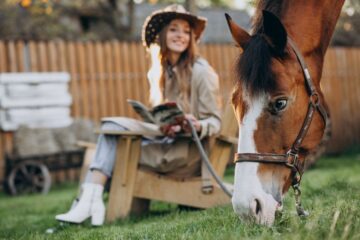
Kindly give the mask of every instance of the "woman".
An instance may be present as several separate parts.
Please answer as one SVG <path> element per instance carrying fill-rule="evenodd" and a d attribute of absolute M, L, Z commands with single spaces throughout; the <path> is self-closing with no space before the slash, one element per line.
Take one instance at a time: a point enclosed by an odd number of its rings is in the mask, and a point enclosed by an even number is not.
<path fill-rule="evenodd" d="M 205 140 L 210 136 L 216 134 L 220 129 L 220 112 L 218 102 L 218 78 L 216 74 L 205 60 L 197 56 L 196 47 L 196 42 L 200 37 L 206 25 L 206 19 L 192 15 L 181 6 L 176 4 L 155 12 L 146 19 L 143 28 L 142 38 L 145 47 L 149 49 L 152 55 L 152 65 L 148 74 L 150 85 L 150 102 L 154 105 L 169 101 L 176 101 L 186 114 L 186 118 L 192 122 L 198 132 L 201 139 Z M 159 133 L 161 130 L 166 137 L 160 138 L 143 137 L 140 165 L 160 173 L 181 177 L 200 175 L 200 157 L 194 144 L 188 139 L 176 138 L 176 134 L 181 131 L 190 132 L 189 126 L 185 123 L 160 130 L 157 125 L 123 117 L 103 119 L 102 130 L 138 130 Z M 100 135 L 98 141 L 96 152 L 85 181 L 82 185 L 82 192 L 78 203 L 69 212 L 55 216 L 57 220 L 79 224 L 91 216 L 92 225 L 102 225 L 104 221 L 105 209 L 102 197 L 103 187 L 107 180 L 111 176 L 115 158 L 117 137 Z"/>

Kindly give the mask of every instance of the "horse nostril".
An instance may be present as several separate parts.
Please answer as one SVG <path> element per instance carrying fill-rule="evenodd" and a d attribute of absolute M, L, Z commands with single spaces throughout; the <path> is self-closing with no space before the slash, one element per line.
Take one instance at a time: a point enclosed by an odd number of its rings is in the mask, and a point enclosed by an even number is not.
<path fill-rule="evenodd" d="M 258 215 L 261 210 L 261 206 L 259 200 L 257 199 L 255 199 L 255 206 L 256 204 L 255 209 L 255 214 Z"/>

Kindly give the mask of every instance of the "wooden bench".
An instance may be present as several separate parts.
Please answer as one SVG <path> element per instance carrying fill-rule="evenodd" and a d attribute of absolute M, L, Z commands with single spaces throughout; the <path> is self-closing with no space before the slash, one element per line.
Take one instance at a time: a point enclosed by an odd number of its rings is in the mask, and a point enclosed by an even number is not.
<path fill-rule="evenodd" d="M 214 181 L 212 183 L 213 187 L 212 191 L 207 193 L 202 190 L 204 180 L 200 177 L 194 177 L 180 180 L 144 170 L 138 167 L 139 158 L 140 159 L 142 132 L 118 131 L 98 131 L 103 134 L 119 136 L 117 151 L 118 152 L 113 172 L 106 218 L 108 222 L 113 221 L 118 218 L 125 218 L 131 213 L 138 214 L 148 209 L 150 200 L 156 200 L 200 208 L 207 208 L 230 203 L 230 199 Z M 234 147 L 237 143 L 237 125 L 231 105 L 227 104 L 224 111 L 222 121 L 222 128 L 220 134 L 216 137 L 215 142 L 210 151 L 209 158 L 211 163 L 218 176 L 222 178 L 226 167 L 232 155 Z M 84 179 L 87 170 L 95 151 L 95 144 L 87 145 L 87 150 L 82 171 L 81 179 Z"/>

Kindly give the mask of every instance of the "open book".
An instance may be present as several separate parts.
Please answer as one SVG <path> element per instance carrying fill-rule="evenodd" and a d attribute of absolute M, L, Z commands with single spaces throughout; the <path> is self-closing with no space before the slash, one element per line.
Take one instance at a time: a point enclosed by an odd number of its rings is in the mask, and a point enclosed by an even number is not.
<path fill-rule="evenodd" d="M 126 100 L 133 108 L 142 118 L 146 122 L 153 123 L 161 127 L 165 126 L 174 125 L 181 125 L 185 117 L 184 113 L 181 109 L 176 102 L 167 102 L 156 106 L 151 109 L 147 108 L 145 105 L 138 101 L 130 99 Z"/>

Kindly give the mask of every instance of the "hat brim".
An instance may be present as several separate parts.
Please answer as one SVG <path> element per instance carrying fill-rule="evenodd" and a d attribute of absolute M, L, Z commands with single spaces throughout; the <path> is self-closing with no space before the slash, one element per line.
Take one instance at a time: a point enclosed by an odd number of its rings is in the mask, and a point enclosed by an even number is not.
<path fill-rule="evenodd" d="M 191 28 L 192 28 L 195 35 L 195 40 L 199 40 L 205 28 L 207 23 L 207 19 L 205 18 L 186 13 L 172 12 L 165 12 L 161 11 L 151 15 L 145 20 L 142 31 L 142 39 L 144 46 L 148 47 L 156 41 L 156 37 L 161 30 L 174 19 L 183 19 L 189 22 Z"/>

